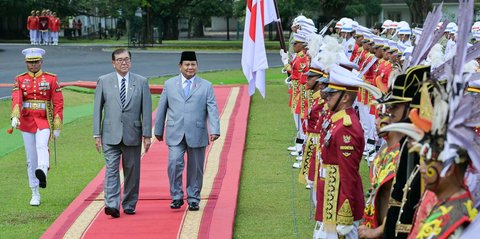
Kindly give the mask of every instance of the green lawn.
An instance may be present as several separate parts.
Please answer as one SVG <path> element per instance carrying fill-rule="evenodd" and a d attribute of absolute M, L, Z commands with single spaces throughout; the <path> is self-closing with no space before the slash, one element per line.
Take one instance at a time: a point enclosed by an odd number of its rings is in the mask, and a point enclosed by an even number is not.
<path fill-rule="evenodd" d="M 234 238 L 295 238 L 295 231 L 298 231 L 299 238 L 310 238 L 315 224 L 309 217 L 309 191 L 297 182 L 298 170 L 291 168 L 293 158 L 289 157 L 286 147 L 292 144 L 295 133 L 292 117 L 287 106 L 288 95 L 283 80 L 285 76 L 281 74 L 279 67 L 267 71 L 267 96 L 265 100 L 257 93 L 252 97 L 244 159 L 243 164 L 239 197 L 234 230 Z M 41 191 L 43 204 L 39 207 L 32 207 L 28 205 L 31 193 L 28 184 L 25 167 L 25 157 L 20 134 L 6 135 L 5 131 L 0 132 L 0 137 L 19 141 L 18 149 L 0 157 L 2 172 L 0 176 L 0 238 L 38 238 L 102 168 L 104 164 L 102 157 L 96 152 L 92 136 L 92 116 L 87 114 L 66 124 L 57 143 L 57 165 L 55 166 L 52 159 L 48 188 Z M 217 84 L 245 84 L 245 78 L 240 70 L 203 73 L 198 75 Z M 81 106 L 92 105 L 93 96 L 89 90 L 85 93 L 65 89 L 65 110 L 74 114 L 71 109 L 76 109 Z M 0 127 L 6 129 L 9 125 L 10 101 L 0 101 Z M 162 84 L 169 76 L 151 80 L 151 84 Z M 152 98 L 155 107 L 158 101 L 159 96 L 155 94 Z M 362 167 L 362 173 L 367 180 L 366 167 Z M 293 227 L 296 220 L 296 229 Z"/>

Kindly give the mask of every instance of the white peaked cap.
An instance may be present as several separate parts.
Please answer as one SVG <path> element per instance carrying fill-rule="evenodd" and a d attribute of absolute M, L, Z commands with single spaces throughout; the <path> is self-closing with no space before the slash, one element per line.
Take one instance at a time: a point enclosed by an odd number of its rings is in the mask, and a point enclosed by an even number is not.
<path fill-rule="evenodd" d="M 358 87 L 363 88 L 371 93 L 374 98 L 379 98 L 383 95 L 380 90 L 374 86 L 368 83 L 366 83 L 353 72 L 345 68 L 338 65 L 334 65 L 331 70 L 329 76 L 329 86 L 322 91 L 327 92 L 345 91 L 354 92 L 358 92 Z"/>
<path fill-rule="evenodd" d="M 297 22 L 303 19 L 305 19 L 307 18 L 303 15 L 300 15 L 296 17 L 293 21 L 293 25 L 297 25 L 299 23 Z"/>
<path fill-rule="evenodd" d="M 46 53 L 44 49 L 38 48 L 29 48 L 22 50 L 22 54 L 25 55 L 25 60 L 28 61 L 37 61 L 43 58 L 43 55 Z"/>

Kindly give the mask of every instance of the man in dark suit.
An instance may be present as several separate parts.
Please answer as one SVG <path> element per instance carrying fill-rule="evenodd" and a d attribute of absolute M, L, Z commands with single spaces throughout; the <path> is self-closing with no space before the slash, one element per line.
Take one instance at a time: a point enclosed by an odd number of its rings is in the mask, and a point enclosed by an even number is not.
<path fill-rule="evenodd" d="M 173 209 L 178 209 L 184 204 L 183 200 L 184 194 L 182 187 L 182 177 L 184 166 L 184 155 L 186 151 L 188 157 L 187 174 L 187 190 L 189 210 L 194 211 L 199 210 L 200 194 L 202 188 L 205 151 L 209 141 L 214 142 L 220 135 L 220 129 L 218 111 L 216 100 L 213 89 L 212 84 L 196 75 L 198 66 L 195 52 L 182 52 L 179 66 L 181 74 L 166 81 L 164 87 L 158 106 L 155 127 L 155 136 L 159 141 L 163 141 L 163 134 L 166 123 L 166 143 L 169 149 L 168 160 L 168 171 L 170 186 L 170 192 L 172 200 L 170 207 Z M 210 134 L 206 126 L 208 121 Z"/>
<path fill-rule="evenodd" d="M 134 214 L 139 192 L 141 146 L 143 141 L 145 152 L 149 149 L 151 143 L 152 103 L 147 79 L 139 75 L 129 72 L 131 65 L 131 53 L 125 49 L 117 49 L 112 54 L 112 64 L 115 72 L 99 77 L 95 93 L 93 132 L 95 139 L 96 147 L 99 152 L 103 148 L 106 167 L 104 187 L 105 195 L 105 213 L 115 218 L 119 217 L 120 199 L 120 181 L 119 172 L 120 156 L 122 156 L 122 163 L 124 174 L 124 195 L 122 205 L 125 214 Z"/>

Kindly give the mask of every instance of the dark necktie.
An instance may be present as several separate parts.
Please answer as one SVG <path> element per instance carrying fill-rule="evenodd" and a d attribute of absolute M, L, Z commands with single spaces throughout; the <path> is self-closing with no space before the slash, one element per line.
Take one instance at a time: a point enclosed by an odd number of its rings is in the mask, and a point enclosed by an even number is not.
<path fill-rule="evenodd" d="M 126 80 L 124 77 L 121 82 L 120 94 L 120 98 L 122 106 L 123 109 L 125 107 L 126 95 Z"/>
<path fill-rule="evenodd" d="M 189 95 L 191 83 L 192 83 L 191 80 L 186 80 L 186 84 L 187 84 L 184 88 L 184 93 L 186 97 Z"/>

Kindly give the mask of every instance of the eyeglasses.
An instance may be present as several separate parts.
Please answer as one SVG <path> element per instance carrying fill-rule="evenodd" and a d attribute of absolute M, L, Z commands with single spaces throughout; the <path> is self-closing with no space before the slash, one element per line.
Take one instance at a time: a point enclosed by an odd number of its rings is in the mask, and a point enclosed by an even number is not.
<path fill-rule="evenodd" d="M 115 62 L 118 63 L 130 63 L 131 59 L 127 57 L 128 58 L 121 58 L 115 59 Z"/>

